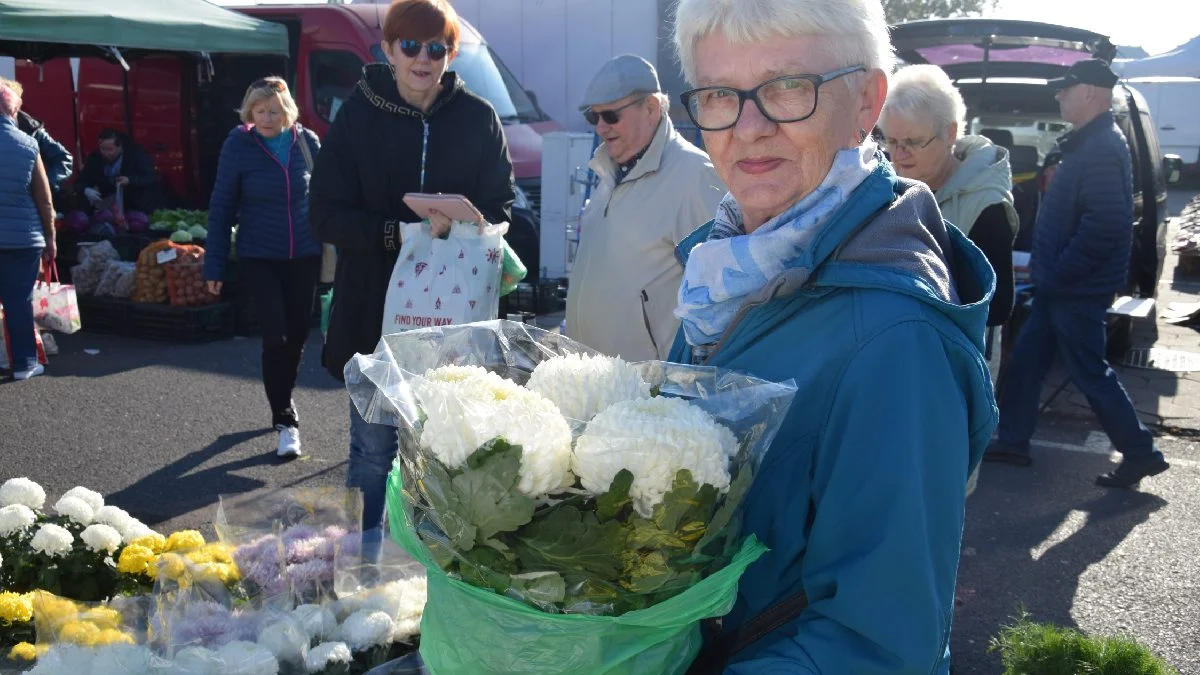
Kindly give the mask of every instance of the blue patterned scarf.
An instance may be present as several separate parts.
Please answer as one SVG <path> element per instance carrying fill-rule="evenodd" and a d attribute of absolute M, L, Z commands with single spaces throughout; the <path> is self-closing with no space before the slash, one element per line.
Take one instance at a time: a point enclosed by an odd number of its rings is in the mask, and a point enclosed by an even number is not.
<path fill-rule="evenodd" d="M 687 342 L 694 346 L 708 345 L 718 341 L 745 300 L 795 264 L 817 232 L 845 203 L 851 194 L 878 165 L 875 143 L 868 142 L 859 147 L 843 150 L 838 153 L 828 174 L 817 188 L 782 214 L 764 223 L 751 234 L 745 233 L 743 212 L 730 193 L 721 201 L 709 238 L 691 251 L 679 293 L 679 303 L 674 315 L 681 319 Z"/>

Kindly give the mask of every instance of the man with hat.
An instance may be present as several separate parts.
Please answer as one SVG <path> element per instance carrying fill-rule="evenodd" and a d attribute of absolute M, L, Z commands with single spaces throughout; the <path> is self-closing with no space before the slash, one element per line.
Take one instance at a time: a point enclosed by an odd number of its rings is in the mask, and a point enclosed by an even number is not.
<path fill-rule="evenodd" d="M 669 98 L 662 92 L 655 69 L 649 62 L 635 55 L 621 55 L 604 64 L 589 85 L 579 108 L 603 142 L 588 165 L 600 180 L 581 216 L 579 245 L 570 280 L 566 311 L 567 335 L 599 351 L 631 361 L 666 359 L 680 322 L 673 316 L 683 269 L 675 256 L 675 246 L 694 230 L 710 220 L 726 190 L 716 174 L 708 155 L 680 136 L 668 115 Z"/>
<path fill-rule="evenodd" d="M 1038 417 L 1042 384 L 1057 354 L 1061 358 L 1073 383 L 1086 397 L 1108 436 L 1123 458 L 1117 468 L 1096 478 L 1098 486 L 1126 488 L 1170 468 L 1105 357 L 1107 308 L 1127 283 L 1131 253 L 1133 210 L 1132 164 L 1127 142 L 1112 113 L 1113 88 L 1119 79 L 1104 61 L 1092 59 L 1073 64 L 1064 77 L 1047 83 L 1056 91 L 1062 117 L 1075 128 L 1060 140 L 1061 160 L 1041 204 L 1033 236 L 1032 271 L 1035 293 L 1032 311 L 1018 338 L 999 395 L 1000 420 L 997 439 L 988 450 L 984 459 L 1028 467 L 1030 443 Z"/>

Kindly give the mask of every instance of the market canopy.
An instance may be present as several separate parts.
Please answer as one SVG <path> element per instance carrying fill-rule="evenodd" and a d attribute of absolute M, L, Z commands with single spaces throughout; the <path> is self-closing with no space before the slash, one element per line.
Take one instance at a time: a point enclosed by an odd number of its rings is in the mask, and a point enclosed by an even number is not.
<path fill-rule="evenodd" d="M 284 26 L 216 6 L 204 0 L 0 0 L 0 55 L 39 61 L 59 56 L 97 56 L 111 46 L 128 53 L 149 52 L 223 52 L 288 55 L 288 34 Z"/>

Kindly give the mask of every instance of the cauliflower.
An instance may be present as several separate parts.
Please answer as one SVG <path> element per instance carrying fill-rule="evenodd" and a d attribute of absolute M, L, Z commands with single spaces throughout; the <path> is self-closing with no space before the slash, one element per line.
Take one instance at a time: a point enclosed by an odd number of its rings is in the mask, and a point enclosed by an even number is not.
<path fill-rule="evenodd" d="M 527 496 L 537 497 L 559 491 L 573 484 L 574 480 L 570 473 L 572 435 L 570 427 L 554 404 L 543 396 L 479 367 L 445 366 L 428 372 L 414 387 L 427 417 L 421 433 L 421 442 L 448 469 L 460 468 L 480 446 L 498 437 L 522 448 L 519 490 Z"/>
<path fill-rule="evenodd" d="M 572 354 L 545 360 L 535 368 L 527 384 L 528 388 L 543 395 L 557 405 L 565 418 L 582 422 L 590 421 L 597 414 L 616 403 L 628 400 L 649 398 L 651 387 L 646 383 L 637 369 L 620 358 Z"/>
<path fill-rule="evenodd" d="M 678 470 L 688 469 L 698 484 L 709 484 L 723 491 L 728 489 L 730 480 L 729 463 L 737 451 L 737 439 L 731 431 L 711 418 L 706 412 L 682 399 L 664 397 L 619 402 L 599 414 L 590 422 L 576 443 L 572 468 L 586 490 L 596 495 L 607 492 L 616 474 L 626 468 L 634 475 L 630 492 L 635 510 L 644 517 L 650 517 L 653 509 L 670 489 Z"/>

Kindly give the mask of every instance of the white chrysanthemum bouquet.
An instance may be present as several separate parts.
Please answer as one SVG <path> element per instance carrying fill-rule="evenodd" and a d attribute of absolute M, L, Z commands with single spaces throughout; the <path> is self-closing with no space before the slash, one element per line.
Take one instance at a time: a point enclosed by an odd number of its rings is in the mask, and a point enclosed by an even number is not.
<path fill-rule="evenodd" d="M 631 363 L 601 355 L 569 339 L 522 324 L 497 321 L 413 331 L 384 337 L 374 355 L 356 357 L 346 368 L 347 389 L 366 420 L 398 427 L 403 443 L 389 486 L 388 505 L 395 538 L 429 569 L 429 598 L 422 625 L 422 654 L 433 668 L 450 672 L 487 672 L 486 659 L 518 643 L 524 653 L 501 659 L 506 672 L 608 672 L 586 654 L 613 654 L 612 636 L 598 640 L 598 624 L 562 625 L 582 618 L 624 621 L 631 613 L 652 612 L 665 603 L 681 603 L 671 619 L 680 627 L 657 635 L 660 641 L 680 638 L 703 618 L 728 612 L 740 573 L 764 551 L 756 541 L 741 536 L 738 507 L 796 391 L 793 383 L 777 384 L 718 369 L 657 362 Z M 562 670 L 529 652 L 531 635 L 565 653 L 584 654 Z M 671 659 L 696 645 L 682 644 L 638 665 L 648 672 L 674 672 Z"/>

